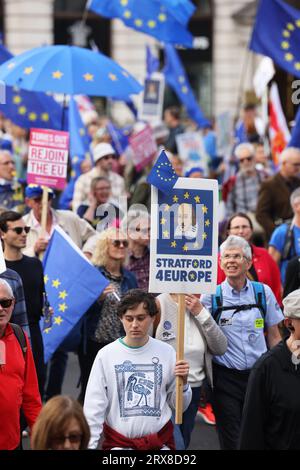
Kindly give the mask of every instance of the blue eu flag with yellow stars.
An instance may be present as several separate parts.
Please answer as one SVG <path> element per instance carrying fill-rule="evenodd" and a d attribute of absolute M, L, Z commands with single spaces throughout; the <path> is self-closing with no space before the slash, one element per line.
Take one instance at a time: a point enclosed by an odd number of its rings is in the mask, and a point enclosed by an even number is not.
<path fill-rule="evenodd" d="M 295 124 L 291 132 L 291 138 L 288 144 L 288 147 L 295 147 L 300 148 L 300 107 L 299 105 L 297 112 L 295 120 Z"/>
<path fill-rule="evenodd" d="M 300 10 L 289 5 L 282 0 L 261 0 L 258 9 L 249 48 L 255 52 L 270 57 L 278 66 L 295 76 L 300 77 Z"/>
<path fill-rule="evenodd" d="M 166 64 L 163 71 L 167 83 L 174 91 L 179 99 L 186 108 L 188 114 L 197 124 L 201 129 L 210 125 L 209 121 L 205 117 L 198 103 L 191 87 L 187 76 L 178 54 L 175 49 L 171 44 L 165 44 L 165 62 Z"/>
<path fill-rule="evenodd" d="M 174 186 L 178 179 L 178 177 L 175 172 L 169 159 L 164 151 L 162 151 L 147 178 L 147 182 L 157 188 L 165 194 L 169 194 L 172 190 Z"/>
<path fill-rule="evenodd" d="M 103 290 L 109 283 L 106 279 L 84 256 L 79 249 L 65 233 L 62 229 L 58 227 L 54 231 L 43 260 L 45 288 L 49 302 L 54 311 L 52 321 L 52 325 L 44 327 L 44 322 L 42 317 L 41 322 L 41 326 L 44 348 L 44 358 L 46 364 L 55 351 L 88 309 L 96 300 L 101 294 Z"/>

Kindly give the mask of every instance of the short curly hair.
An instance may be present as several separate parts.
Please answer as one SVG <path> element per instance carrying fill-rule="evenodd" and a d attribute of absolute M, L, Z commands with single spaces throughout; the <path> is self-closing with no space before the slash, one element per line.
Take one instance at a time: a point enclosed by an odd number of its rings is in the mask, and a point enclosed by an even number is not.
<path fill-rule="evenodd" d="M 151 317 L 154 317 L 158 312 L 158 310 L 154 295 L 150 293 L 146 292 L 141 289 L 130 289 L 127 293 L 123 295 L 119 304 L 117 308 L 117 313 L 120 318 L 128 311 L 126 310 L 137 308 L 142 303 L 144 308 Z"/>
<path fill-rule="evenodd" d="M 113 240 L 119 237 L 119 235 L 123 233 L 119 228 L 111 227 L 101 232 L 97 240 L 96 246 L 91 261 L 95 266 L 106 266 L 108 261 L 108 254 L 109 240 Z M 123 237 L 126 239 L 126 235 L 124 233 Z M 124 262 L 125 264 L 125 259 Z"/>

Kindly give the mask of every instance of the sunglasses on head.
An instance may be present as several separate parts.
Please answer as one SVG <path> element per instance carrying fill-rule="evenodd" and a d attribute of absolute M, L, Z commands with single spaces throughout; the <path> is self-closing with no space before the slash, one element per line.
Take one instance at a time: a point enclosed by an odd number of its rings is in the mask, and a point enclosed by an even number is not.
<path fill-rule="evenodd" d="M 8 230 L 12 230 L 13 231 L 17 234 L 20 235 L 23 231 L 23 229 L 25 233 L 28 234 L 30 230 L 30 227 L 28 226 L 24 226 L 26 227 L 20 227 L 8 228 Z"/>
<path fill-rule="evenodd" d="M 0 304 L 2 308 L 8 308 L 12 305 L 13 301 L 13 299 L 0 299 Z"/>
<path fill-rule="evenodd" d="M 250 157 L 241 158 L 240 161 L 241 162 L 247 161 L 250 162 L 253 160 L 253 156 L 248 156 Z"/>
<path fill-rule="evenodd" d="M 118 249 L 121 245 L 122 244 L 124 248 L 127 248 L 128 246 L 128 241 L 126 240 L 113 240 L 112 243 L 114 247 L 118 247 Z"/>

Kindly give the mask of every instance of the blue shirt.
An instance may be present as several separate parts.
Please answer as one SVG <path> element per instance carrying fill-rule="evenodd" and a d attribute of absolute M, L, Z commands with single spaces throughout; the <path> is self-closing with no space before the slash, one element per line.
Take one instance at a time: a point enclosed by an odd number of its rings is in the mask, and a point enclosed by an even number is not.
<path fill-rule="evenodd" d="M 291 249 L 291 257 L 287 260 L 282 260 L 280 264 L 281 280 L 284 285 L 286 272 L 288 262 L 292 257 L 300 255 L 300 228 L 294 225 L 293 230 L 293 235 L 294 241 L 293 245 Z M 269 246 L 272 246 L 282 254 L 284 248 L 286 236 L 288 228 L 288 224 L 283 224 L 274 230 L 274 231 L 269 242 Z"/>
<path fill-rule="evenodd" d="M 240 370 L 251 369 L 256 361 L 267 351 L 267 347 L 264 334 L 264 325 L 262 319 L 262 314 L 258 308 L 252 308 L 248 310 L 238 312 L 233 315 L 234 310 L 234 306 L 250 304 L 256 303 L 254 290 L 251 282 L 247 279 L 245 287 L 239 292 L 232 288 L 226 279 L 222 284 L 223 306 L 233 306 L 233 310 L 222 311 L 219 322 L 220 327 L 227 338 L 228 342 L 227 350 L 223 356 L 214 356 L 213 361 L 228 368 Z M 265 318 L 265 325 L 267 328 L 277 324 L 283 320 L 283 315 L 272 291 L 268 286 L 264 284 L 266 298 L 267 310 Z M 211 312 L 211 295 L 203 295 L 200 302 Z"/>

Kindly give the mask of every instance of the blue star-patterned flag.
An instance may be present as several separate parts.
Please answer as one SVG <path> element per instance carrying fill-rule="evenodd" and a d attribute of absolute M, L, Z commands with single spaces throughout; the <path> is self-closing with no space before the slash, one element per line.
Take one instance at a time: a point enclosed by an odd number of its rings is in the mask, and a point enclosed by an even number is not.
<path fill-rule="evenodd" d="M 15 124 L 21 127 L 28 129 L 31 127 L 44 128 L 48 128 L 62 130 L 62 108 L 52 97 L 40 92 L 31 92 L 13 87 L 6 86 L 5 102 L 0 102 L 0 111 Z M 0 44 L 0 65 L 13 57 L 13 56 L 4 46 Z"/>
<path fill-rule="evenodd" d="M 90 139 L 85 126 L 82 121 L 76 100 L 71 96 L 69 104 L 68 117 L 70 141 L 70 149 L 71 167 L 72 167 L 70 180 L 60 197 L 59 204 L 60 209 L 70 209 L 70 205 L 73 197 L 75 183 L 81 173 L 81 164 L 86 157 L 89 156 L 89 151 Z"/>
<path fill-rule="evenodd" d="M 165 76 L 166 81 L 176 94 L 178 98 L 186 108 L 188 114 L 197 124 L 201 129 L 210 125 L 209 121 L 205 117 L 196 99 L 181 61 L 174 47 L 170 44 L 165 44 L 165 58 L 166 64 L 163 71 Z"/>
<path fill-rule="evenodd" d="M 159 208 L 157 225 L 158 227 L 157 250 L 157 254 L 211 256 L 212 254 L 213 230 L 213 191 L 193 189 L 175 189 L 171 193 L 167 194 L 158 193 L 158 204 Z"/>
<path fill-rule="evenodd" d="M 164 151 L 162 151 L 147 178 L 147 182 L 157 188 L 165 194 L 169 194 L 172 190 L 174 186 L 178 179 L 178 177 L 175 172 L 169 159 Z"/>
<path fill-rule="evenodd" d="M 159 67 L 159 59 L 155 56 L 152 53 L 151 49 L 149 45 L 146 45 L 146 73 L 147 77 L 145 78 L 150 78 L 152 74 L 153 73 L 158 71 Z"/>
<path fill-rule="evenodd" d="M 99 15 L 110 18 L 120 18 L 125 25 L 136 30 L 155 37 L 161 41 L 184 45 L 191 48 L 193 44 L 193 37 L 190 32 L 186 29 L 186 25 L 190 17 L 194 10 L 193 6 L 189 0 L 94 0 L 90 0 L 86 8 Z"/>
<path fill-rule="evenodd" d="M 288 144 L 288 147 L 295 147 L 300 148 L 300 107 L 299 105 L 297 112 L 295 120 L 295 124 L 292 130 L 291 134 L 291 138 Z"/>
<path fill-rule="evenodd" d="M 261 0 L 257 13 L 249 48 L 255 52 L 272 58 L 277 65 L 291 74 L 300 78 L 300 53 L 299 49 L 300 37 L 300 11 L 281 0 Z"/>
<path fill-rule="evenodd" d="M 123 128 L 117 128 L 110 120 L 106 126 L 112 140 L 112 144 L 118 155 L 119 154 L 120 155 L 125 151 L 129 144 L 129 136 L 131 132 L 132 128 L 132 126 L 127 126 Z"/>
<path fill-rule="evenodd" d="M 48 300 L 54 311 L 51 326 L 44 328 L 43 325 L 44 321 L 41 319 L 41 326 L 44 348 L 44 358 L 46 364 L 57 348 L 70 332 L 83 315 L 93 303 L 101 294 L 103 290 L 109 283 L 106 279 L 84 256 L 79 249 L 66 234 L 62 229 L 56 228 L 52 236 L 43 260 L 45 287 Z"/>

